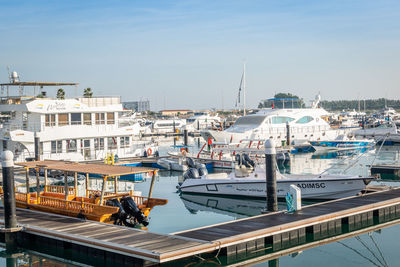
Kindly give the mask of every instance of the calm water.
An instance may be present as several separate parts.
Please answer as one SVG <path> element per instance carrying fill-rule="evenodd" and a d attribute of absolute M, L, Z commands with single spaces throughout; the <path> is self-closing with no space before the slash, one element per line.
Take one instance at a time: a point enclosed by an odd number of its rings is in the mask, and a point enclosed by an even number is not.
<path fill-rule="evenodd" d="M 149 231 L 161 233 L 172 233 L 189 229 L 233 220 L 250 216 L 259 215 L 265 204 L 265 200 L 245 200 L 237 198 L 229 198 L 186 195 L 180 195 L 175 188 L 183 173 L 164 171 L 160 171 L 153 192 L 153 197 L 168 198 L 168 204 L 161 206 L 157 206 L 150 212 L 150 223 L 148 227 Z M 398 251 L 398 240 L 400 240 L 400 225 L 394 225 L 386 228 L 317 247 L 307 249 L 295 254 L 280 257 L 277 261 L 280 266 L 400 266 L 400 257 Z M 367 164 L 387 162 L 399 162 L 399 147 L 383 147 L 379 154 L 372 151 L 364 152 L 364 156 L 360 157 L 359 154 L 351 155 L 344 153 L 337 153 L 321 155 L 313 154 L 302 154 L 294 155 L 291 165 L 282 168 L 284 172 L 297 173 L 320 173 L 329 168 L 329 173 L 339 173 L 345 171 L 349 173 L 364 175 L 367 171 L 363 166 Z M 136 190 L 142 191 L 142 195 L 147 196 L 150 179 L 142 183 L 136 184 Z M 257 266 L 278 266 L 276 261 L 264 262 L 249 264 Z M 218 261 L 206 263 L 199 260 L 195 264 L 215 266 Z M 394 185 L 400 185 L 397 181 L 385 182 L 374 182 Z M 5 266 L 4 253 L 0 261 L 0 265 Z M 280 209 L 285 209 L 285 203 L 279 203 Z M 165 153 L 168 149 L 168 143 L 161 151 Z M 29 252 L 24 252 L 25 257 L 29 256 Z M 68 266 L 75 263 L 68 262 Z"/>

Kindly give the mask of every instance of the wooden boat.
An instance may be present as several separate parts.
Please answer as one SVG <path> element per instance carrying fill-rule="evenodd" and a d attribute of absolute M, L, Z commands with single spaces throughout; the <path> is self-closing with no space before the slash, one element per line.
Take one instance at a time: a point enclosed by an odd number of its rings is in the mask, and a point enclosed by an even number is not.
<path fill-rule="evenodd" d="M 151 210 L 154 206 L 167 204 L 167 199 L 151 198 L 154 181 L 154 177 L 157 170 L 148 168 L 95 164 L 86 164 L 61 161 L 35 161 L 33 162 L 15 163 L 24 167 L 26 171 L 26 192 L 16 192 L 16 206 L 20 208 L 25 208 L 85 219 L 128 226 L 144 225 L 148 224 L 148 216 Z M 133 191 L 122 193 L 117 192 L 118 177 L 124 175 L 142 173 L 150 172 L 153 176 L 150 191 L 148 197 L 136 196 Z M 44 168 L 44 187 L 42 192 L 40 189 L 40 181 L 39 172 L 37 169 L 37 188 L 36 192 L 29 192 L 29 168 Z M 47 169 L 56 170 L 64 171 L 64 186 L 47 185 Z M 89 182 L 89 174 L 100 174 L 103 178 L 102 191 L 88 189 Z M 78 173 L 86 173 L 86 191 L 85 196 L 77 196 L 77 177 Z M 105 192 L 107 179 L 114 179 L 114 192 Z M 67 177 L 70 172 L 74 173 L 75 183 L 73 187 L 68 186 Z"/>

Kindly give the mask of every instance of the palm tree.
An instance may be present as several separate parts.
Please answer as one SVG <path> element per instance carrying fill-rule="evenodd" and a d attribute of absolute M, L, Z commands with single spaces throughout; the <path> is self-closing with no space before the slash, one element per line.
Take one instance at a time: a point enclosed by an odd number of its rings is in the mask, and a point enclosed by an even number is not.
<path fill-rule="evenodd" d="M 91 88 L 87 88 L 83 90 L 85 91 L 84 92 L 83 96 L 87 98 L 91 98 L 93 96 L 93 92 L 92 92 Z"/>
<path fill-rule="evenodd" d="M 57 95 L 57 99 L 65 99 L 65 92 L 61 87 L 59 90 L 58 88 Z"/>

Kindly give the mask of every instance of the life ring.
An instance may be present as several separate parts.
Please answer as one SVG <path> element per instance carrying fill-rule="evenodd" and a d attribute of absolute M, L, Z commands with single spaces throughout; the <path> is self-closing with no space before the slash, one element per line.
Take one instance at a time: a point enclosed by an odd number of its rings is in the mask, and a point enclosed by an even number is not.
<path fill-rule="evenodd" d="M 152 154 L 152 150 L 153 149 L 149 148 L 147 150 L 147 156 L 151 156 Z"/>

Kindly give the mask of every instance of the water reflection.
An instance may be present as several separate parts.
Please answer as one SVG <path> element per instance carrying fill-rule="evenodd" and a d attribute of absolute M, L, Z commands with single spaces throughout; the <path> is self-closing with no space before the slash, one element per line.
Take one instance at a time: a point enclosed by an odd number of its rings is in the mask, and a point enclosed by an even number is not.
<path fill-rule="evenodd" d="M 7 252 L 6 253 L 5 244 L 0 243 L 0 266 L 15 267 L 19 267 L 46 266 L 66 267 L 81 266 L 89 266 L 87 265 L 76 262 L 64 259 L 46 255 L 31 251 L 23 249 L 19 249 L 15 252 L 11 254 Z"/>

